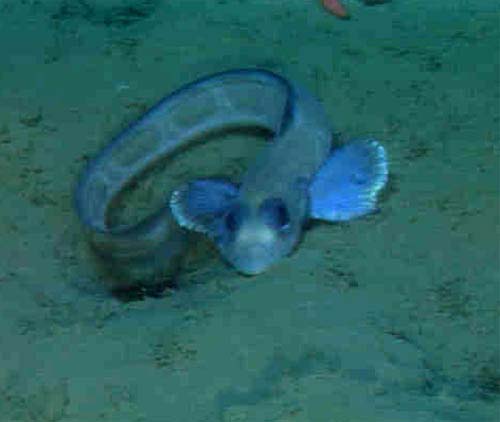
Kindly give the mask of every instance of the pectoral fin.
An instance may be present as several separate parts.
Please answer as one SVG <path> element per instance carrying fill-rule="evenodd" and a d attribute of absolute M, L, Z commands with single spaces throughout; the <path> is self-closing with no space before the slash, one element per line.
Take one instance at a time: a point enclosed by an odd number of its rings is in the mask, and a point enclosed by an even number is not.
<path fill-rule="evenodd" d="M 215 221 L 222 216 L 231 205 L 238 194 L 238 188 L 234 185 L 226 181 L 215 179 L 198 179 L 185 184 L 172 193 L 170 201 L 170 207 L 174 217 L 179 225 L 193 231 L 208 233 L 212 231 Z"/>
<path fill-rule="evenodd" d="M 374 211 L 378 193 L 386 184 L 388 177 L 388 165 L 385 150 L 379 142 L 373 139 L 355 140 L 335 150 L 315 175 L 309 187 L 310 203 L 310 218 L 321 219 L 331 221 L 345 221 Z"/>

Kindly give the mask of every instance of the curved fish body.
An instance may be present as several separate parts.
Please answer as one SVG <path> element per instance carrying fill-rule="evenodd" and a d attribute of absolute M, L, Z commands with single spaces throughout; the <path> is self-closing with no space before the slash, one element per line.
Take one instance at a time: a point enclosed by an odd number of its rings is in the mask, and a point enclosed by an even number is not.
<path fill-rule="evenodd" d="M 387 165 L 383 148 L 374 140 L 357 141 L 331 152 L 331 127 L 319 102 L 306 90 L 271 72 L 263 70 L 244 69 L 224 72 L 200 79 L 181 88 L 163 99 L 142 117 L 119 134 L 87 165 L 75 189 L 75 208 L 95 251 L 120 277 L 122 283 L 153 285 L 174 273 L 187 247 L 185 228 L 204 233 L 214 241 L 224 259 L 244 274 L 258 274 L 291 252 L 299 240 L 305 219 L 345 220 L 374 210 L 377 193 L 387 180 Z M 192 141 L 214 132 L 230 130 L 242 126 L 263 128 L 272 134 L 271 142 L 248 170 L 238 185 L 215 179 L 193 180 L 172 193 L 169 204 L 136 226 L 110 227 L 107 221 L 107 215 L 115 197 L 152 164 Z"/>
<path fill-rule="evenodd" d="M 191 182 L 175 191 L 172 197 L 171 206 L 175 217 L 182 226 L 205 233 L 213 240 L 224 258 L 239 271 L 245 274 L 256 274 L 262 272 L 272 264 L 290 253 L 299 240 L 304 222 L 309 215 L 309 198 L 308 187 L 314 175 L 327 158 L 331 148 L 331 126 L 321 104 L 303 88 L 290 84 L 288 88 L 287 101 L 282 120 L 269 144 L 244 175 L 239 186 L 220 180 L 202 180 Z M 213 208 L 209 204 L 217 204 Z"/>
<path fill-rule="evenodd" d="M 248 170 L 239 185 L 216 179 L 195 180 L 174 191 L 170 203 L 175 218 L 181 226 L 206 234 L 213 240 L 224 258 L 241 273 L 252 275 L 262 272 L 291 252 L 300 240 L 304 223 L 311 218 L 332 221 L 348 220 L 374 211 L 378 193 L 386 183 L 388 174 L 385 150 L 376 140 L 370 139 L 355 140 L 344 146 L 332 150 L 331 139 L 332 130 L 328 119 L 320 103 L 305 89 L 291 82 L 288 87 L 287 102 L 284 115 L 269 145 Z"/>

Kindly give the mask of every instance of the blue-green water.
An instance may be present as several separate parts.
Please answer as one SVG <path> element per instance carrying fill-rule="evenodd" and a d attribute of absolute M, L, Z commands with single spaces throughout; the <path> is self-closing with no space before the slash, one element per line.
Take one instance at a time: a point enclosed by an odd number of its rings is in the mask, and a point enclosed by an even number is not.
<path fill-rule="evenodd" d="M 253 1 L 65 0 L 35 1 L 3 0 L 0 4 L 0 386 L 0 421 L 240 422 L 289 421 L 333 422 L 446 421 L 498 421 L 500 383 L 499 330 L 499 62 L 500 12 L 497 2 L 400 0 L 369 7 L 355 0 L 345 0 L 353 19 L 343 22 L 326 13 L 316 1 Z M 374 135 L 386 146 L 390 160 L 390 180 L 377 215 L 344 224 L 313 224 L 295 252 L 264 274 L 248 278 L 225 266 L 208 242 L 196 238 L 178 278 L 178 286 L 163 298 L 122 303 L 107 292 L 108 281 L 89 250 L 72 206 L 73 187 L 85 161 L 109 141 L 110 137 L 168 92 L 204 74 L 239 67 L 263 67 L 305 84 L 322 101 L 341 138 Z M 238 175 L 263 143 L 234 135 L 197 146 L 146 177 L 141 189 L 121 201 L 122 218 L 134 219 L 155 208 L 178 180 L 214 174 Z"/>

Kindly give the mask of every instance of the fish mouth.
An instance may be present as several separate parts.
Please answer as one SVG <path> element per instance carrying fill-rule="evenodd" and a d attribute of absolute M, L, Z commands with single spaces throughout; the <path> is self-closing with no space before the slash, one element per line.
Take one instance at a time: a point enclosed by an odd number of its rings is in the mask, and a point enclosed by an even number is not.
<path fill-rule="evenodd" d="M 247 276 L 253 276 L 258 275 L 264 272 L 268 269 L 269 265 L 251 265 L 247 266 L 243 266 L 235 267 L 240 274 Z"/>
<path fill-rule="evenodd" d="M 241 265 L 240 263 L 236 264 L 233 262 L 232 264 L 237 271 L 243 275 L 248 276 L 253 276 L 258 275 L 264 272 L 268 269 L 271 264 L 254 263 Z"/>
<path fill-rule="evenodd" d="M 265 271 L 279 258 L 279 254 L 276 253 L 276 248 L 268 244 L 261 244 L 255 245 L 249 248 L 245 248 L 240 250 L 230 258 L 230 262 L 241 274 L 250 276 L 257 275 Z"/>

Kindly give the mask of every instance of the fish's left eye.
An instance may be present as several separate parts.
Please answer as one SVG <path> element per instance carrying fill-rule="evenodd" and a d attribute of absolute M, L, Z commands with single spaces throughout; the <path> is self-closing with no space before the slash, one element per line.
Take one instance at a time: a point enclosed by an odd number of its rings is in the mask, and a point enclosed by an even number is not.
<path fill-rule="evenodd" d="M 241 222 L 240 215 L 240 214 L 237 209 L 231 209 L 224 217 L 224 223 L 227 230 L 231 233 L 232 233 L 236 232 L 239 227 Z"/>
<path fill-rule="evenodd" d="M 289 227 L 290 223 L 290 216 L 286 205 L 282 199 L 278 198 L 271 198 L 264 200 L 259 209 L 259 213 L 260 217 L 264 220 L 265 224 L 274 229 L 279 230 L 283 230 Z"/>

